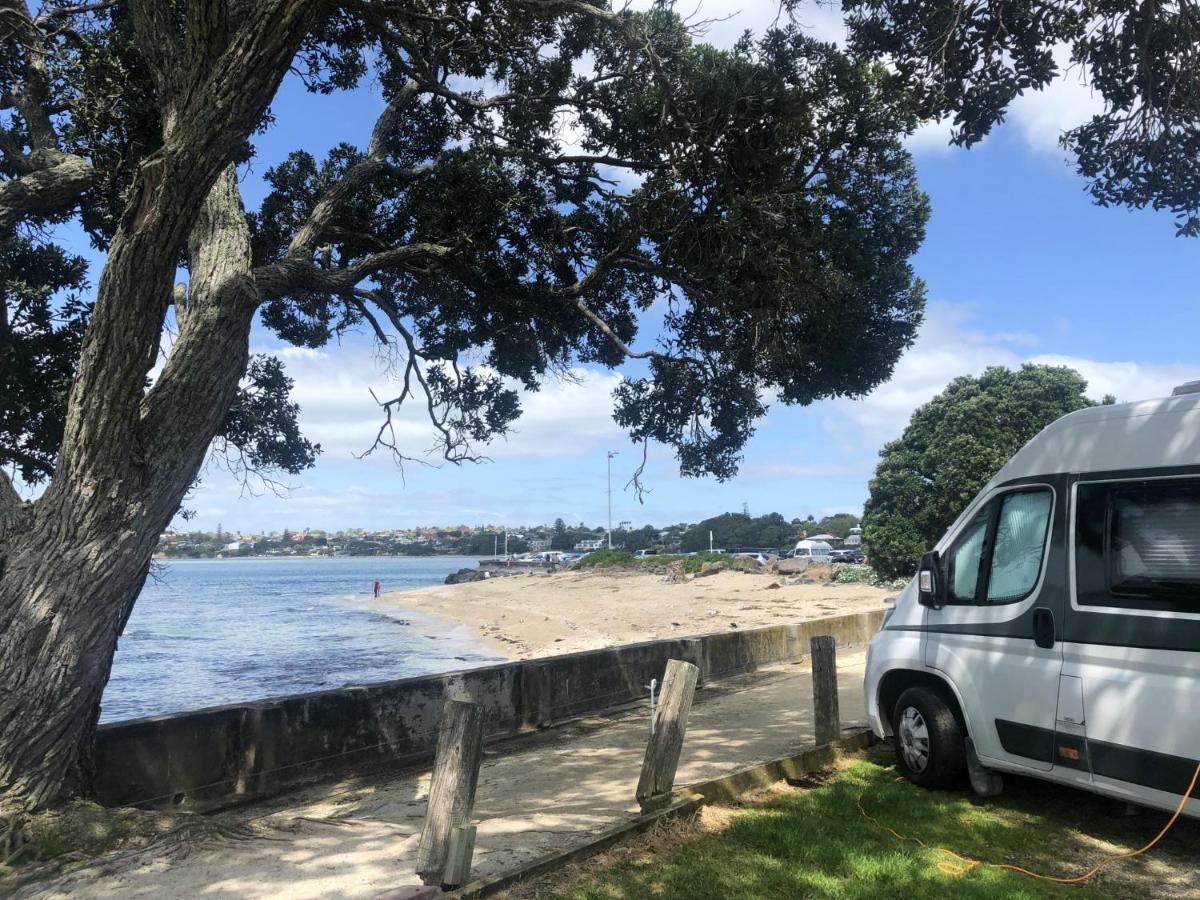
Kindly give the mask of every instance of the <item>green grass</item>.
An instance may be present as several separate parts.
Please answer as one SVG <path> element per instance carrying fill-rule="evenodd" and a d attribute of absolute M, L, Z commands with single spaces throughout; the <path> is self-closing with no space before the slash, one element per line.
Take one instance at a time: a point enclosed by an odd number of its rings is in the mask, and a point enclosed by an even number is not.
<path fill-rule="evenodd" d="M 1020 865 L 1047 874 L 1078 874 L 1105 855 L 1083 836 L 1099 827 L 1105 839 L 1137 847 L 1161 826 L 1166 817 L 1150 812 L 1129 821 L 1119 817 L 1115 802 L 1018 778 L 998 800 L 978 801 L 966 792 L 930 792 L 898 780 L 886 749 L 876 749 L 869 759 L 859 760 L 822 787 L 788 794 L 735 814 L 727 828 L 659 853 L 644 854 L 589 873 L 566 892 L 548 895 L 573 900 L 737 898 L 741 900 L 789 900 L 793 898 L 1002 898 L 1154 896 L 1157 876 L 1151 876 L 1149 889 L 1136 881 L 1150 874 L 1141 860 L 1116 865 L 1134 870 L 1109 871 L 1087 886 L 1062 886 L 979 865 L 961 878 L 944 875 L 936 868 L 943 855 L 897 839 L 864 819 L 855 802 L 861 797 L 864 808 L 882 823 L 903 834 L 920 837 L 929 848 L 945 847 L 970 858 Z M 1166 840 L 1175 844 L 1157 855 L 1156 864 L 1167 862 L 1188 871 L 1195 863 L 1196 827 L 1189 822 Z"/>
<path fill-rule="evenodd" d="M 684 573 L 691 574 L 698 573 L 705 562 L 729 561 L 730 557 L 726 554 L 704 552 L 689 556 L 666 554 L 655 555 L 643 558 L 636 558 L 631 551 L 601 549 L 590 553 L 576 564 L 580 568 L 612 568 L 633 569 L 651 567 L 655 568 L 664 567 L 673 563 L 680 563 Z"/>

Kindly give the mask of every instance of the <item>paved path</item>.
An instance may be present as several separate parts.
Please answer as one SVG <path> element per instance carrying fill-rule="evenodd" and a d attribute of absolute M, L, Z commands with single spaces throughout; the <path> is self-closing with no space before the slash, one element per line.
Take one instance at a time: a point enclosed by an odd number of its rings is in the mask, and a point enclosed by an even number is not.
<path fill-rule="evenodd" d="M 251 825 L 255 838 L 181 847 L 179 852 L 119 856 L 49 884 L 25 890 L 22 897 L 155 898 L 272 898 L 369 898 L 386 889 L 419 882 L 412 871 L 429 782 L 428 771 L 372 781 L 323 785 L 223 815 L 224 823 Z M 473 875 L 501 874 L 548 852 L 567 849 L 639 812 L 633 797 L 648 732 L 648 712 L 642 709 L 579 722 L 489 748 L 481 771 L 474 817 L 479 826 Z M 812 746 L 811 685 L 807 661 L 729 680 L 696 695 L 676 786 L 708 779 Z M 841 713 L 844 726 L 865 722 L 861 691 L 864 657 L 846 652 L 839 663 Z"/>

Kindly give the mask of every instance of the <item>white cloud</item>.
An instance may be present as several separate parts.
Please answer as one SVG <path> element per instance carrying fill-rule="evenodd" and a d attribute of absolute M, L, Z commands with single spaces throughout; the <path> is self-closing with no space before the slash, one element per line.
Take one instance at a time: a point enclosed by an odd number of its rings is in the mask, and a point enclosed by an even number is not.
<path fill-rule="evenodd" d="M 826 432 L 838 446 L 846 449 L 878 446 L 900 434 L 915 410 L 941 392 L 952 379 L 964 375 L 977 375 L 990 366 L 1017 367 L 1026 362 L 1067 366 L 1078 370 L 1088 382 L 1088 395 L 1097 400 L 1110 392 L 1123 402 L 1167 396 L 1173 387 L 1195 376 L 1195 368 L 1184 364 L 1094 360 L 1082 357 L 1036 353 L 1037 339 L 1026 333 L 990 332 L 972 327 L 970 308 L 937 303 L 929 305 L 926 321 L 913 347 L 902 357 L 889 381 L 860 401 L 828 401 L 817 405 Z"/>
<path fill-rule="evenodd" d="M 345 459 L 361 453 L 371 445 L 385 416 L 372 398 L 371 391 L 381 400 L 391 399 L 400 392 L 400 384 L 366 348 L 357 347 L 326 351 L 290 347 L 265 351 L 280 357 L 294 383 L 292 398 L 301 406 L 300 425 L 307 438 L 322 445 L 324 457 Z M 612 392 L 620 381 L 619 374 L 588 368 L 571 369 L 570 379 L 548 381 L 540 391 L 522 393 L 523 414 L 508 438 L 481 449 L 493 458 L 567 456 L 587 452 L 620 434 L 612 418 Z M 392 420 L 400 449 L 415 456 L 430 448 L 436 436 L 428 421 L 422 396 L 404 404 Z M 377 458 L 392 464 L 386 453 Z"/>
<path fill-rule="evenodd" d="M 953 121 L 951 117 L 940 120 L 923 123 L 912 135 L 907 136 L 904 141 L 906 148 L 912 153 L 947 153 L 958 149 L 950 143 L 953 131 Z"/>
<path fill-rule="evenodd" d="M 1046 354 L 1033 357 L 1030 361 L 1040 364 L 1070 367 L 1080 372 L 1088 382 L 1088 395 L 1097 400 L 1110 393 L 1121 402 L 1135 401 L 1169 396 L 1175 387 L 1196 377 L 1196 367 L 1191 364 L 1150 364 L 1127 361 L 1100 361 L 1060 354 Z"/>
<path fill-rule="evenodd" d="M 1061 44 L 1054 51 L 1054 58 L 1061 74 L 1057 79 L 1041 91 L 1029 92 L 1016 99 L 1011 106 L 1009 112 L 1011 121 L 1021 132 L 1028 146 L 1035 151 L 1061 152 L 1058 141 L 1063 132 L 1084 123 L 1103 109 L 1103 101 L 1088 85 L 1086 75 L 1079 67 L 1071 65 L 1069 48 Z"/>

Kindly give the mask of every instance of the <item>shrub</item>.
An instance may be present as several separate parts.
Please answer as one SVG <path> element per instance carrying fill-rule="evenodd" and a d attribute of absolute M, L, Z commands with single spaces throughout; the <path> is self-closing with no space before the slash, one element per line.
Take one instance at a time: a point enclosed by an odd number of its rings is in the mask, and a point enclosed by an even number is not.
<path fill-rule="evenodd" d="M 591 552 L 578 562 L 577 566 L 581 568 L 629 568 L 635 566 L 639 562 L 630 551 L 602 549 Z"/>

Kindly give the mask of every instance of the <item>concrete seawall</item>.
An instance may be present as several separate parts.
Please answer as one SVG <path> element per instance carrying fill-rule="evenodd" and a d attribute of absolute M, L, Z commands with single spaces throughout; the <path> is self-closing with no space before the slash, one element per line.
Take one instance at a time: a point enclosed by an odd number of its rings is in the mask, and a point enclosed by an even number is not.
<path fill-rule="evenodd" d="M 611 708 L 645 697 L 650 678 L 661 678 L 668 658 L 686 659 L 700 666 L 702 683 L 805 656 L 812 636 L 832 633 L 839 646 L 865 643 L 880 626 L 883 610 L 783 625 L 648 642 L 309 694 L 289 696 L 101 726 L 97 733 L 95 786 L 98 799 L 106 805 L 171 806 L 203 810 L 242 802 L 321 777 L 365 771 L 386 764 L 415 764 L 431 760 L 443 700 L 450 696 L 484 705 L 488 740 L 496 740 L 560 720 Z"/>

